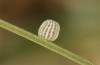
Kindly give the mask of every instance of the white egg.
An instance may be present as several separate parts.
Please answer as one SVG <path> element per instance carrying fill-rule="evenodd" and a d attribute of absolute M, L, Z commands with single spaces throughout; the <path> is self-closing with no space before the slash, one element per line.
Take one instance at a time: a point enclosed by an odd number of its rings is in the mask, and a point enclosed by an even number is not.
<path fill-rule="evenodd" d="M 38 36 L 40 36 L 40 37 L 50 41 L 53 41 L 57 39 L 60 31 L 60 27 L 59 23 L 53 20 L 49 19 L 49 20 L 44 21 L 41 25 L 38 31 Z"/>

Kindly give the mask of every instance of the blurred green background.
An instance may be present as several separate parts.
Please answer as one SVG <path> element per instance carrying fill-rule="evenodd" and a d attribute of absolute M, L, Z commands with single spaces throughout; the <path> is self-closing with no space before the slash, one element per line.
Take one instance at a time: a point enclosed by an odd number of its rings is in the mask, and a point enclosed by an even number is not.
<path fill-rule="evenodd" d="M 5 20 L 15 25 L 25 29 L 37 35 L 38 29 L 42 22 L 47 19 L 51 19 L 55 20 L 59 22 L 61 26 L 61 29 L 60 34 L 58 38 L 54 43 L 77 54 L 89 60 L 98 65 L 100 64 L 100 23 L 100 1 L 98 0 L 57 0 L 16 0 L 1 0 L 0 3 L 0 18 Z M 5 30 L 1 28 L 0 29 L 0 65 L 80 65 L 55 53 L 47 49 L 29 41 L 17 35 Z"/>

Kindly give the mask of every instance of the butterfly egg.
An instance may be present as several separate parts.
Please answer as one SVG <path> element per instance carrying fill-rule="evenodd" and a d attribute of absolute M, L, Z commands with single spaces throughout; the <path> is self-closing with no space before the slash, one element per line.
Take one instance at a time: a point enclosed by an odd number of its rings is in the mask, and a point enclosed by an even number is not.
<path fill-rule="evenodd" d="M 43 22 L 40 27 L 38 31 L 38 36 L 40 36 L 40 37 L 50 41 L 52 41 L 56 40 L 59 34 L 60 30 L 60 26 L 58 22 L 51 20 L 47 20 Z"/>

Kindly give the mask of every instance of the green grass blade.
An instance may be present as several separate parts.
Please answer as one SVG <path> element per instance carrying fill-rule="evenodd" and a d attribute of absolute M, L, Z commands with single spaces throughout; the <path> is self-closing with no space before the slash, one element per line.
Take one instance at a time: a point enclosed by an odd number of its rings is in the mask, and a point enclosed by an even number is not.
<path fill-rule="evenodd" d="M 36 43 L 44 47 L 57 53 L 61 55 L 74 61 L 82 65 L 96 65 L 94 64 L 93 64 L 89 61 L 71 52 L 65 49 L 64 49 L 57 45 L 53 43 L 39 37 L 35 35 L 34 34 L 27 31 L 21 28 L 7 22 L 3 20 L 0 20 L 0 27 L 9 31 L 11 31 L 11 32 L 23 37 L 24 38 Z"/>

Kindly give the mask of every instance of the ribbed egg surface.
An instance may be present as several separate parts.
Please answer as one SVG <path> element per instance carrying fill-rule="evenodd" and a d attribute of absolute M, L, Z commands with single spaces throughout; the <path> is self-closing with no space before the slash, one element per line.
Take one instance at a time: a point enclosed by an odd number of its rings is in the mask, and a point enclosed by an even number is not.
<path fill-rule="evenodd" d="M 43 22 L 40 27 L 38 31 L 38 34 L 40 37 L 50 41 L 52 41 L 56 40 L 59 34 L 60 30 L 60 26 L 58 22 L 51 20 L 47 20 Z"/>

